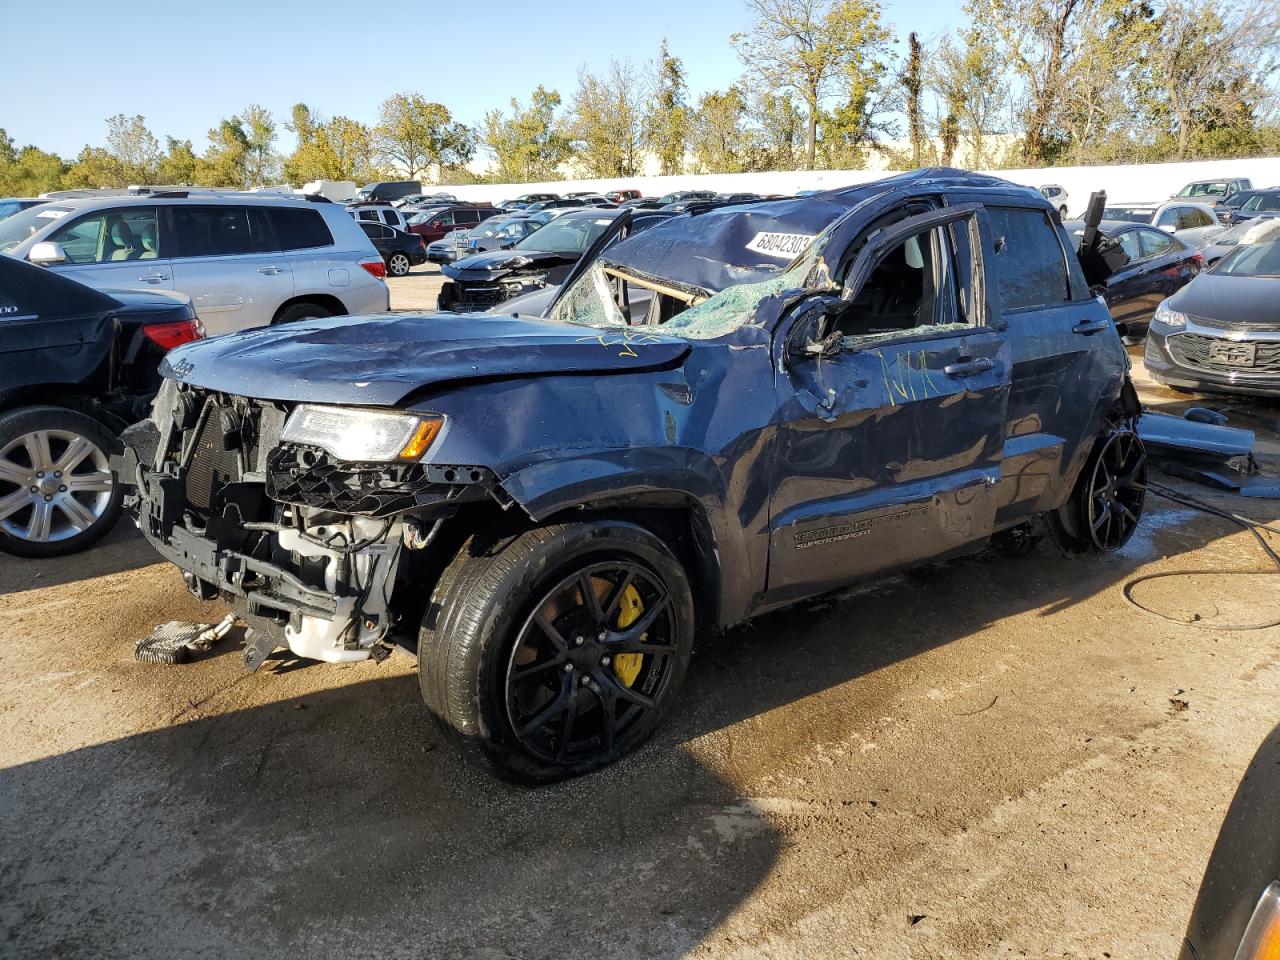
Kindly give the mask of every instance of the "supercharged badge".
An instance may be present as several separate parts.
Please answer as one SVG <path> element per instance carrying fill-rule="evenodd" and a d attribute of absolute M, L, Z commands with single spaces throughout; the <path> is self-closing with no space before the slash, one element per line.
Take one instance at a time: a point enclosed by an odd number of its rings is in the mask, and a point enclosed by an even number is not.
<path fill-rule="evenodd" d="M 803 549 L 817 545 L 843 541 L 865 536 L 874 529 L 883 525 L 923 516 L 929 512 L 926 506 L 918 506 L 875 517 L 859 520 L 855 522 L 843 522 L 812 530 L 799 532 L 794 535 L 794 545 L 796 549 Z"/>

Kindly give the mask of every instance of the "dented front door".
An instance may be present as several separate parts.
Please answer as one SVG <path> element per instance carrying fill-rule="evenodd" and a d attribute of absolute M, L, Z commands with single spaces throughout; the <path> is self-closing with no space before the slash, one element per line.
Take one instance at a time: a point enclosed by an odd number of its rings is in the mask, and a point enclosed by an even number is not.
<path fill-rule="evenodd" d="M 865 575 L 963 551 L 991 534 L 994 521 L 1010 382 L 1010 355 L 1001 326 L 985 300 L 980 249 L 970 250 L 976 270 L 960 288 L 956 309 L 974 322 L 968 330 L 941 328 L 869 345 L 852 344 L 835 357 L 783 363 L 776 380 L 780 412 L 771 511 L 771 544 L 766 602 L 779 602 L 823 591 Z M 882 245 L 894 244 L 913 224 L 939 222 L 966 233 L 964 224 L 945 212 L 911 219 L 887 236 Z M 986 226 L 980 213 L 971 223 L 975 239 Z"/>

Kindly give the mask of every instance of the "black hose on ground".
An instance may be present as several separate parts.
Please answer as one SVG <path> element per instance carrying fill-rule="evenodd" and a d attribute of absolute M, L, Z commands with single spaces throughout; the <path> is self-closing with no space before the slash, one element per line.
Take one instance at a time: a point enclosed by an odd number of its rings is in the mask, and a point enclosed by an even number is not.
<path fill-rule="evenodd" d="M 1132 591 L 1139 584 L 1153 580 L 1183 576 L 1280 575 L 1280 555 L 1264 537 L 1263 532 L 1280 534 L 1280 529 L 1216 507 L 1189 495 L 1155 482 L 1148 482 L 1147 489 L 1158 496 L 1171 501 L 1227 520 L 1249 531 L 1257 541 L 1276 569 L 1246 570 L 1193 569 L 1149 574 L 1132 579 L 1125 583 L 1122 592 L 1126 601 L 1136 608 L 1170 621 L 1205 629 L 1240 631 L 1263 629 L 1280 625 L 1280 617 L 1267 622 L 1224 626 L 1178 619 L 1143 605 L 1133 597 Z"/>

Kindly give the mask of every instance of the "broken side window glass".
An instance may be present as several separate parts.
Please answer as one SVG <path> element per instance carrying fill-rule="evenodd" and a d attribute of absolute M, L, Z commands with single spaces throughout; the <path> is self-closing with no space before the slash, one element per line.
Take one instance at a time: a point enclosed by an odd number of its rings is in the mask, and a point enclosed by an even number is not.
<path fill-rule="evenodd" d="M 834 328 L 843 334 L 847 348 L 858 349 L 870 343 L 905 336 L 918 336 L 966 329 L 969 325 L 957 288 L 957 273 L 946 227 L 933 227 L 908 237 L 885 254 L 854 296 L 837 314 Z"/>

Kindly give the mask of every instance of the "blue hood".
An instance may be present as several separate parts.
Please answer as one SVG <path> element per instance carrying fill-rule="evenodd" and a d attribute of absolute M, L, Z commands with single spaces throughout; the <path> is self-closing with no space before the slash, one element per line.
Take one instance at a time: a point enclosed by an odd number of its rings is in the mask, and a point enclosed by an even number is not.
<path fill-rule="evenodd" d="M 445 313 L 441 314 L 335 317 L 246 331 L 187 344 L 169 353 L 161 369 L 164 376 L 196 386 L 248 397 L 288 401 L 393 406 L 423 388 L 461 381 L 556 374 L 619 373 L 656 369 L 678 363 L 690 349 L 680 338 L 648 332 L 626 334 L 557 322 L 495 315 Z"/>

